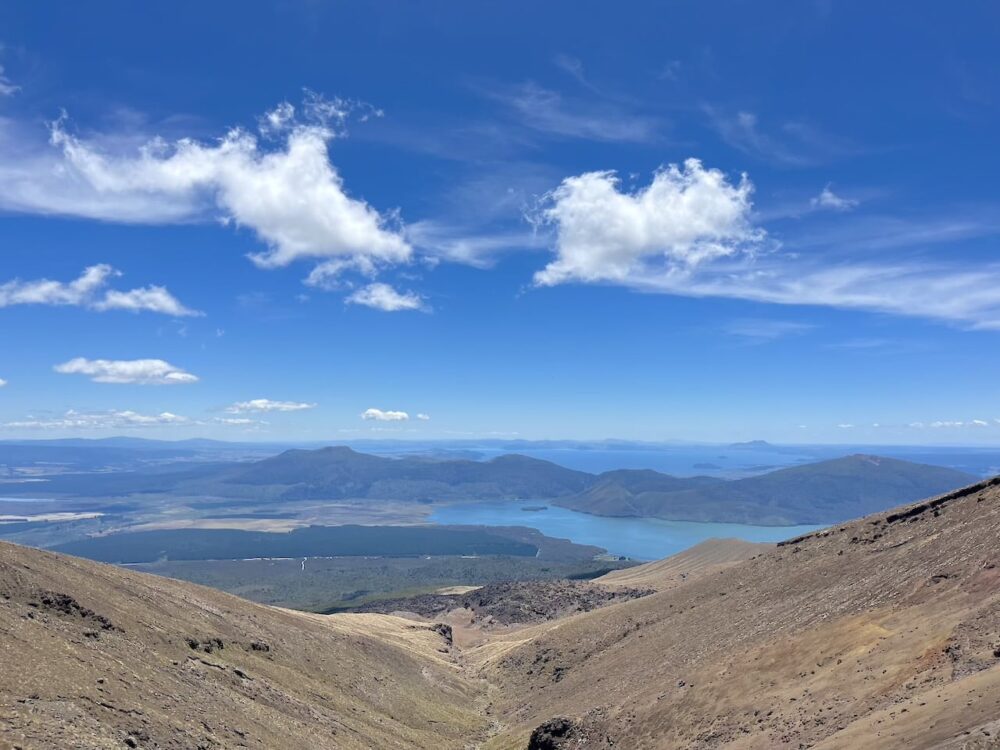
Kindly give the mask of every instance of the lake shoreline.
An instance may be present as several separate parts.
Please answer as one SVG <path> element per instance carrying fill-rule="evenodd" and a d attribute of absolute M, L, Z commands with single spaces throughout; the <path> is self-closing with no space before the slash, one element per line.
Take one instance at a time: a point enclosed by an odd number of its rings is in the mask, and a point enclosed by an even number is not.
<path fill-rule="evenodd" d="M 611 555 L 618 555 L 639 561 L 649 561 L 671 556 L 710 538 L 735 538 L 753 542 L 775 543 L 821 529 L 824 525 L 763 526 L 746 524 L 675 521 L 653 518 L 599 516 L 550 504 L 545 510 L 523 511 L 526 500 L 500 502 L 452 504 L 435 507 L 427 519 L 432 523 L 446 525 L 501 526 L 521 526 L 531 528 L 551 537 L 567 539 L 577 544 L 586 544 L 604 548 Z"/>

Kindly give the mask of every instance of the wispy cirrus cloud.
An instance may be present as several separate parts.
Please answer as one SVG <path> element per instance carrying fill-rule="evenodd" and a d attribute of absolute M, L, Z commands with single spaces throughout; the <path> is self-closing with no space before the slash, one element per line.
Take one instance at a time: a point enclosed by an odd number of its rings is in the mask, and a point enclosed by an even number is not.
<path fill-rule="evenodd" d="M 816 327 L 812 324 L 798 321 L 758 318 L 745 318 L 732 321 L 724 327 L 725 333 L 753 344 L 762 344 L 772 342 L 784 338 L 805 334 Z"/>
<path fill-rule="evenodd" d="M 469 227 L 447 224 L 433 220 L 424 220 L 407 226 L 407 236 L 414 246 L 420 248 L 430 259 L 451 261 L 465 265 L 483 269 L 493 266 L 498 256 L 511 251 L 536 250 L 544 248 L 544 240 L 535 233 L 527 229 L 523 231 L 507 229 L 492 232 L 479 227 Z"/>
<path fill-rule="evenodd" d="M 78 357 L 53 367 L 54 371 L 61 374 L 75 374 L 87 376 L 94 382 L 112 384 L 165 385 L 188 384 L 198 382 L 199 378 L 161 359 L 116 360 L 94 360 Z"/>
<path fill-rule="evenodd" d="M 226 408 L 226 412 L 232 414 L 278 412 L 291 412 L 315 409 L 317 404 L 313 403 L 275 400 L 260 398 L 235 403 Z"/>
<path fill-rule="evenodd" d="M 637 113 L 617 102 L 604 98 L 589 98 L 569 97 L 529 81 L 518 85 L 485 87 L 480 90 L 486 97 L 502 105 L 514 118 L 516 123 L 538 133 L 554 136 L 596 141 L 646 143 L 660 138 L 663 125 L 657 118 Z"/>
<path fill-rule="evenodd" d="M 790 167 L 807 167 L 827 162 L 835 158 L 857 152 L 857 147 L 844 138 L 832 135 L 803 121 L 786 121 L 771 129 L 766 129 L 761 125 L 758 115 L 750 111 L 740 110 L 732 113 L 704 103 L 702 110 L 708 118 L 710 125 L 728 145 L 746 154 L 762 160 Z"/>
<path fill-rule="evenodd" d="M 123 310 L 134 312 L 148 311 L 176 317 L 201 316 L 200 312 L 186 307 L 164 287 L 155 285 L 124 291 L 107 288 L 111 279 L 120 277 L 121 273 L 106 264 L 98 264 L 85 269 L 78 278 L 67 282 L 56 281 L 47 279 L 29 280 L 14 279 L 0 284 L 0 308 L 18 305 L 75 306 L 98 311 Z"/>
<path fill-rule="evenodd" d="M 0 96 L 10 96 L 16 93 L 20 90 L 20 86 L 14 85 L 6 75 L 4 66 L 0 65 Z"/>

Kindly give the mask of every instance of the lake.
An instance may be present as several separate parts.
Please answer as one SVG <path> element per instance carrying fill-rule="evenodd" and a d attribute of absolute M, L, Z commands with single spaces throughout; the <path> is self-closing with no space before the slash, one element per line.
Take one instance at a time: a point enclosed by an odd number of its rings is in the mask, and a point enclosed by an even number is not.
<path fill-rule="evenodd" d="M 643 518 L 610 518 L 591 515 L 549 505 L 544 501 L 521 501 L 451 505 L 438 508 L 429 516 L 432 522 L 444 524 L 503 526 L 523 526 L 533 528 L 551 537 L 567 538 L 576 543 L 599 546 L 614 554 L 641 560 L 655 560 L 675 554 L 710 538 L 737 538 L 753 542 L 775 542 L 808 533 L 822 527 L 809 525 L 773 527 L 726 523 L 710 523 L 671 521 Z M 546 506 L 545 510 L 524 511 L 524 507 L 536 508 Z"/>

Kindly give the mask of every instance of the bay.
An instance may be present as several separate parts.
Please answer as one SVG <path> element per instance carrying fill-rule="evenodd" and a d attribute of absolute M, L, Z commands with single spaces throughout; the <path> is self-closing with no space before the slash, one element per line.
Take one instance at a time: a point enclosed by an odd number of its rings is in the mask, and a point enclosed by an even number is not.
<path fill-rule="evenodd" d="M 644 561 L 660 559 L 678 553 L 710 538 L 735 538 L 753 542 L 775 542 L 805 534 L 823 527 L 811 525 L 781 526 L 759 526 L 743 524 L 672 521 L 650 518 L 612 518 L 596 516 L 550 505 L 543 501 L 518 501 L 447 505 L 436 508 L 428 520 L 440 524 L 500 526 L 523 526 L 533 528 L 548 536 L 569 539 L 574 542 L 602 547 L 610 553 Z M 523 508 L 540 508 L 544 506 L 544 510 L 523 510 Z"/>

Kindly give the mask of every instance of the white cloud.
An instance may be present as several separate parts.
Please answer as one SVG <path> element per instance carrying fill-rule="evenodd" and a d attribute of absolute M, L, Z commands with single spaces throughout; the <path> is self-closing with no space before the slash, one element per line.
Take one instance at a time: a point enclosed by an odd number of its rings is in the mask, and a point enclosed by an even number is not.
<path fill-rule="evenodd" d="M 709 105 L 703 105 L 703 110 L 708 117 L 711 125 L 726 143 L 746 154 L 774 163 L 798 167 L 814 165 L 857 150 L 855 146 L 842 139 L 824 132 L 813 126 L 801 121 L 787 121 L 774 128 L 768 129 L 762 128 L 756 114 L 748 111 L 739 111 L 733 116 Z"/>
<path fill-rule="evenodd" d="M 856 426 L 850 423 L 841 423 L 836 426 L 840 429 L 852 429 Z"/>
<path fill-rule="evenodd" d="M 353 271 L 365 276 L 370 277 L 377 275 L 377 269 L 375 265 L 370 259 L 362 258 L 350 258 L 324 261 L 316 265 L 310 272 L 304 281 L 305 285 L 329 291 L 337 290 L 344 286 L 341 278 L 346 272 Z"/>
<path fill-rule="evenodd" d="M 198 381 L 198 377 L 182 370 L 163 360 L 157 359 L 122 360 L 91 360 L 78 357 L 53 367 L 55 371 L 62 374 L 79 374 L 89 376 L 93 382 L 103 383 L 126 384 L 160 385 L 193 383 Z"/>
<path fill-rule="evenodd" d="M 11 96 L 21 89 L 19 86 L 13 84 L 5 74 L 5 68 L 0 64 L 0 96 Z"/>
<path fill-rule="evenodd" d="M 231 426 L 256 427 L 259 426 L 267 425 L 267 421 L 258 420 L 250 418 L 230 418 L 218 417 L 211 420 L 216 423 Z"/>
<path fill-rule="evenodd" d="M 226 412 L 231 413 L 272 412 L 289 412 L 307 410 L 315 408 L 318 404 L 310 403 L 287 401 L 279 401 L 261 398 L 242 402 L 237 402 L 227 407 Z"/>
<path fill-rule="evenodd" d="M 753 343 L 764 343 L 778 340 L 782 338 L 803 334 L 815 328 L 812 324 L 794 321 L 767 319 L 741 319 L 730 322 L 723 330 L 730 335 L 742 338 Z"/>
<path fill-rule="evenodd" d="M 810 201 L 810 205 L 815 209 L 829 209 L 837 211 L 849 211 L 856 207 L 859 203 L 857 200 L 844 198 L 834 193 L 830 185 L 828 183 L 817 197 L 813 197 Z"/>
<path fill-rule="evenodd" d="M 937 429 L 976 428 L 990 427 L 989 421 L 978 419 L 973 419 L 968 421 L 958 420 L 940 420 L 929 423 L 929 427 Z M 920 422 L 915 422 L 908 425 L 911 427 L 923 428 L 924 424 Z"/>
<path fill-rule="evenodd" d="M 753 186 L 745 176 L 734 186 L 721 171 L 704 168 L 699 160 L 687 159 L 682 168 L 675 165 L 657 171 L 650 185 L 630 193 L 620 190 L 620 182 L 613 172 L 592 172 L 568 178 L 550 195 L 540 213 L 539 220 L 556 226 L 556 260 L 534 276 L 539 285 L 552 285 L 575 280 L 589 282 L 609 281 L 622 282 L 648 274 L 683 275 L 703 262 L 745 252 L 762 240 L 763 232 L 751 226 L 749 219 Z"/>
<path fill-rule="evenodd" d="M 390 312 L 410 310 L 426 310 L 423 300 L 419 295 L 411 292 L 400 293 L 391 286 L 381 282 L 376 282 L 359 289 L 354 292 L 346 298 L 346 303 L 357 304 L 384 311 Z"/>
<path fill-rule="evenodd" d="M 431 418 L 428 414 L 424 413 L 417 413 L 416 415 L 416 419 L 422 421 L 429 421 Z"/>
<path fill-rule="evenodd" d="M 145 311 L 156 312 L 177 317 L 188 316 L 196 316 L 202 314 L 184 306 L 162 286 L 150 286 L 126 291 L 108 290 L 103 299 L 94 303 L 93 308 L 100 311 L 111 310 L 125 310 L 134 312 Z"/>
<path fill-rule="evenodd" d="M 481 229 L 447 224 L 431 220 L 422 220 L 406 226 L 406 237 L 428 259 L 449 261 L 484 269 L 493 265 L 497 255 L 505 251 L 536 250 L 544 247 L 542 238 L 532 231 L 509 231 L 485 232 Z"/>
<path fill-rule="evenodd" d="M 200 221 L 216 218 L 252 230 L 268 249 L 250 256 L 260 268 L 282 267 L 300 259 L 344 259 L 378 265 L 408 262 L 413 251 L 401 234 L 390 227 L 392 216 L 381 214 L 363 200 L 349 196 L 338 172 L 329 160 L 328 145 L 358 103 L 309 96 L 303 109 L 303 120 L 297 120 L 291 105 L 283 104 L 263 118 L 264 140 L 241 128 L 232 129 L 216 142 L 204 143 L 186 137 L 172 142 L 154 137 L 136 149 L 133 138 L 106 137 L 88 141 L 70 133 L 63 118 L 51 125 L 50 150 L 33 156 L 7 159 L 0 169 L 0 206 L 9 210 L 78 216 L 113 221 L 160 223 Z M 367 109 L 363 117 L 378 111 Z"/>
<path fill-rule="evenodd" d="M 0 308 L 15 305 L 28 305 L 77 306 L 99 311 L 119 309 L 135 312 L 144 311 L 156 312 L 177 317 L 202 315 L 197 311 L 189 309 L 181 303 L 163 286 L 151 286 L 124 291 L 107 289 L 109 280 L 122 274 L 106 264 L 98 264 L 85 269 L 77 279 L 67 282 L 54 281 L 47 279 L 28 281 L 16 279 L 0 284 Z"/>
<path fill-rule="evenodd" d="M 555 260 L 534 276 L 536 284 L 543 286 L 568 282 L 613 283 L 640 291 L 703 298 L 717 297 L 777 304 L 834 307 L 934 319 L 976 329 L 1000 330 L 1000 264 L 915 261 L 913 252 L 894 260 L 885 245 L 874 262 L 870 245 L 852 247 L 847 241 L 833 249 L 795 246 L 787 253 L 772 243 L 764 244 L 765 232 L 751 225 L 751 182 L 745 177 L 735 186 L 718 170 L 705 170 L 697 160 L 688 160 L 682 170 L 675 166 L 658 172 L 650 185 L 633 192 L 623 192 L 613 172 L 593 172 L 566 179 L 545 201 L 536 218 L 555 227 Z M 975 237 L 996 233 L 996 226 L 977 226 Z M 957 229 L 945 234 L 955 240 Z"/>
<path fill-rule="evenodd" d="M 387 411 L 375 408 L 369 408 L 360 415 L 362 419 L 368 421 L 409 421 L 409 414 L 404 411 Z"/>
<path fill-rule="evenodd" d="M 168 412 L 147 415 L 130 410 L 117 410 L 94 412 L 81 412 L 69 409 L 63 416 L 54 418 L 30 418 L 1 424 L 6 429 L 121 429 L 162 426 L 181 425 L 189 422 L 188 418 Z"/>
<path fill-rule="evenodd" d="M 5 387 L 8 383 L 8 381 L 2 378 L 0 378 L 0 388 Z"/>
<path fill-rule="evenodd" d="M 633 113 L 610 101 L 587 101 L 569 98 L 531 82 L 527 82 L 518 86 L 496 89 L 485 92 L 488 97 L 503 104 L 515 114 L 520 124 L 535 131 L 552 135 L 599 141 L 620 142 L 646 142 L 654 140 L 658 135 L 659 123 L 652 118 Z"/>
<path fill-rule="evenodd" d="M 628 279 L 629 286 L 642 290 L 697 297 L 721 297 L 791 305 L 811 305 L 863 310 L 936 319 L 960 324 L 970 328 L 1000 330 L 1000 264 L 983 264 L 973 269 L 955 264 L 922 264 L 901 262 L 891 265 L 866 262 L 848 262 L 828 265 L 812 260 L 777 255 L 764 259 L 747 259 L 739 265 L 700 269 L 693 274 Z"/>

